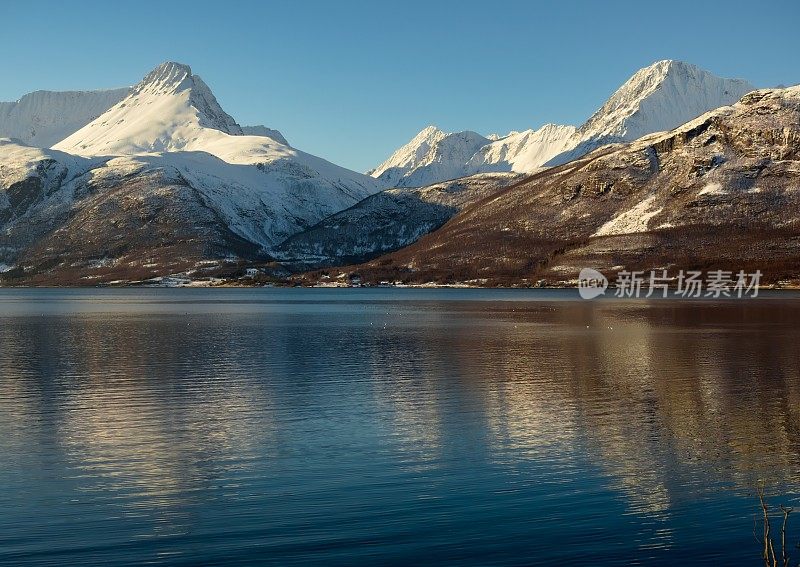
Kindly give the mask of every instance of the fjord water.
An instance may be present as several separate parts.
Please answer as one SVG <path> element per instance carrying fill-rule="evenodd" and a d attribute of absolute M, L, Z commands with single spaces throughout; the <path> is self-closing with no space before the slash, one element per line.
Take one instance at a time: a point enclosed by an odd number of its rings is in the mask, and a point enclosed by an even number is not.
<path fill-rule="evenodd" d="M 764 482 L 775 503 L 792 504 L 800 490 L 800 296 L 784 294 L 732 301 L 581 301 L 573 291 L 344 289 L 343 290 L 5 290 L 0 299 L 0 565 L 380 564 L 581 565 L 760 564 L 759 549 L 753 539 L 754 485 Z M 800 541 L 800 518 L 789 530 Z"/>

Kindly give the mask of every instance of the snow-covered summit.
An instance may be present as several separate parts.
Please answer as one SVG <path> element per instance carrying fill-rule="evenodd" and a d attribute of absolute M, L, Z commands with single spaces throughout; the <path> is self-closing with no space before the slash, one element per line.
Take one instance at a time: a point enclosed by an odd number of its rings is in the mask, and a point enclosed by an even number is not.
<path fill-rule="evenodd" d="M 197 125 L 234 135 L 256 136 L 269 138 L 285 146 L 290 145 L 280 131 L 261 125 L 253 126 L 241 126 L 222 109 L 208 85 L 185 64 L 166 62 L 153 69 L 141 82 L 132 87 L 91 91 L 36 91 L 22 96 L 18 101 L 0 102 L 0 137 L 14 138 L 27 145 L 41 148 L 50 147 L 64 140 L 125 99 L 123 108 L 140 107 L 153 104 L 153 100 L 165 97 L 181 97 L 183 93 L 189 93 L 188 104 L 197 110 Z M 110 127 L 126 125 L 124 118 L 119 117 L 112 123 L 106 123 Z M 165 109 L 160 107 L 152 115 L 162 117 Z M 148 119 L 140 117 L 139 121 Z"/>
<path fill-rule="evenodd" d="M 639 70 L 614 93 L 589 119 L 578 131 L 582 139 L 608 137 L 620 141 L 630 141 L 654 132 L 670 130 L 712 109 L 732 104 L 756 87 L 744 80 L 720 78 L 694 65 L 682 61 L 662 60 Z"/>
<path fill-rule="evenodd" d="M 192 70 L 188 65 L 172 62 L 165 62 L 158 66 L 145 77 L 141 83 L 134 87 L 132 95 L 145 97 L 149 96 L 178 95 L 184 91 L 189 93 L 189 102 L 198 112 L 197 116 L 201 126 L 218 130 L 233 135 L 242 135 L 242 130 L 235 120 L 222 109 L 211 90 L 199 76 L 192 74 Z"/>
<path fill-rule="evenodd" d="M 576 129 L 572 126 L 546 124 L 537 130 L 513 131 L 505 135 L 492 134 L 486 137 L 471 131 L 446 133 L 434 126 L 430 126 L 422 130 L 409 142 L 394 152 L 390 158 L 369 173 L 387 185 L 401 187 L 417 187 L 480 173 L 501 172 L 512 172 L 523 173 L 533 171 L 555 156 L 573 147 Z"/>
<path fill-rule="evenodd" d="M 427 185 L 438 181 L 464 176 L 464 165 L 478 149 L 488 143 L 488 139 L 472 131 L 449 133 L 444 132 L 435 126 L 428 126 L 421 131 L 409 142 L 397 150 L 384 162 L 369 173 L 387 185 L 413 187 Z"/>
<path fill-rule="evenodd" d="M 195 78 L 189 65 L 168 61 L 160 64 L 147 74 L 139 84 L 134 87 L 134 91 L 141 92 L 149 91 L 154 92 L 162 91 L 167 92 L 176 92 L 186 87 L 190 87 L 192 82 Z"/>
<path fill-rule="evenodd" d="M 167 61 L 146 75 L 142 81 L 133 87 L 128 95 L 102 115 L 56 145 L 57 149 L 81 155 L 126 155 L 167 151 L 202 150 L 201 146 L 212 141 L 219 133 L 240 136 L 244 133 L 235 120 L 222 109 L 210 89 L 199 76 L 193 75 L 190 66 Z"/>
<path fill-rule="evenodd" d="M 577 131 L 568 149 L 547 162 L 547 166 L 567 163 L 605 144 L 632 141 L 649 134 L 671 130 L 711 110 L 732 104 L 756 88 L 745 80 L 721 78 L 692 64 L 674 60 L 662 60 L 639 70 L 614 93 Z"/>

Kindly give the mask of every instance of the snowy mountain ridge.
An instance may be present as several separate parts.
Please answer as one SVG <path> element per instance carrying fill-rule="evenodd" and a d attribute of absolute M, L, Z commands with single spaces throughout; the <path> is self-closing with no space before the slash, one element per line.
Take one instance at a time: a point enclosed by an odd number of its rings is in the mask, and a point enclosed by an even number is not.
<path fill-rule="evenodd" d="M 638 71 L 627 81 L 580 127 L 578 134 L 582 141 L 589 139 L 606 137 L 619 141 L 631 141 L 651 133 L 671 130 L 710 110 L 735 103 L 743 96 L 756 88 L 746 81 L 739 79 L 723 79 L 686 62 L 671 60 L 662 60 Z"/>
<path fill-rule="evenodd" d="M 541 171 L 458 212 L 441 228 L 403 249 L 342 270 L 359 274 L 362 283 L 399 280 L 405 283 L 486 281 L 487 285 L 576 284 L 581 268 L 587 265 L 611 274 L 624 270 L 645 272 L 689 264 L 694 269 L 720 269 L 736 273 L 738 266 L 757 266 L 766 281 L 782 286 L 800 280 L 800 190 L 800 87 L 761 89 L 744 94 L 735 104 L 718 107 L 674 128 L 603 148 L 563 165 Z M 325 274 L 334 280 L 336 271 Z"/>
<path fill-rule="evenodd" d="M 423 186 L 439 180 L 460 177 L 464 175 L 463 167 L 474 153 L 481 147 L 489 143 L 488 139 L 474 132 L 469 131 L 446 133 L 432 125 L 422 130 L 409 142 L 394 152 L 391 157 L 368 174 L 379 179 L 387 186 Z"/>
<path fill-rule="evenodd" d="M 243 135 L 268 137 L 284 145 L 289 146 L 290 144 L 280 131 L 261 125 L 256 125 L 254 126 L 241 126 Z"/>
<path fill-rule="evenodd" d="M 449 140 L 458 140 L 455 134 L 445 134 L 433 127 L 428 127 L 369 174 L 390 185 L 416 186 L 483 172 L 510 172 L 531 173 L 543 167 L 561 164 L 577 158 L 602 145 L 633 140 L 650 133 L 670 130 L 710 110 L 733 103 L 756 87 L 741 79 L 723 79 L 688 63 L 665 59 L 639 70 L 627 81 L 580 127 L 548 124 L 535 131 L 512 132 L 504 136 L 493 134 L 485 138 L 488 142 L 476 150 L 465 162 L 461 157 L 472 149 L 467 144 L 459 151 L 452 147 L 439 158 L 435 169 L 430 167 L 430 160 L 411 160 L 408 156 L 437 154 L 436 145 L 449 136 Z M 421 168 L 427 170 L 422 182 L 416 171 Z M 444 156 L 453 157 L 451 162 L 442 161 Z"/>
<path fill-rule="evenodd" d="M 91 91 L 51 91 L 41 90 L 26 94 L 16 101 L 8 102 L 0 102 L 0 137 L 17 139 L 28 145 L 38 147 L 49 147 L 91 122 L 128 95 L 130 87 L 115 89 Z"/>
<path fill-rule="evenodd" d="M 531 129 L 521 132 L 512 132 L 505 136 L 501 137 L 482 147 L 470 158 L 465 167 L 465 175 L 489 172 L 507 172 L 528 173 L 534 171 L 552 158 L 571 148 L 572 141 L 576 131 L 575 127 L 555 124 L 547 124 L 536 130 Z"/>
<path fill-rule="evenodd" d="M 110 164 L 140 164 L 177 170 L 184 179 L 207 194 L 208 202 L 217 205 L 221 215 L 238 234 L 266 248 L 328 215 L 347 207 L 379 189 L 377 182 L 369 177 L 343 168 L 289 146 L 279 132 L 262 127 L 248 130 L 272 135 L 247 135 L 231 116 L 222 109 L 209 87 L 184 64 L 168 62 L 157 66 L 119 102 L 102 115 L 53 147 L 65 153 L 83 156 L 119 156 Z"/>
<path fill-rule="evenodd" d="M 156 67 L 134 87 L 96 93 L 31 93 L 29 100 L 1 106 L 0 126 L 29 136 L 13 136 L 0 129 L 0 261 L 12 271 L 45 281 L 92 282 L 134 279 L 197 270 L 210 264 L 220 267 L 233 262 L 266 264 L 282 258 L 335 262 L 338 254 L 356 258 L 404 246 L 450 219 L 452 215 L 509 184 L 520 174 L 533 172 L 582 155 L 600 145 L 687 122 L 705 111 L 730 103 L 752 87 L 744 81 L 721 79 L 688 64 L 664 60 L 637 72 L 580 128 L 549 123 L 540 128 L 484 137 L 473 131 L 447 133 L 433 126 L 427 127 L 369 175 L 353 172 L 291 147 L 281 133 L 263 126 L 243 127 L 223 110 L 209 86 L 186 65 L 168 62 Z M 48 149 L 32 148 L 59 133 L 66 135 Z M 386 186 L 424 187 L 386 192 L 368 200 Z M 39 113 L 37 105 L 45 105 L 51 96 L 55 110 Z M 64 108 L 75 108 L 74 117 Z"/>

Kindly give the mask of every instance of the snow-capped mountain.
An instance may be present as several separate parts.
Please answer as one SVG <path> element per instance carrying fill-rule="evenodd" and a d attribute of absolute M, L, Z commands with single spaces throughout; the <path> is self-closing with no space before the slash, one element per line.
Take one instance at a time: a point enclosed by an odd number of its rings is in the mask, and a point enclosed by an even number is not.
<path fill-rule="evenodd" d="M 486 142 L 475 150 L 473 145 L 482 138 L 471 132 L 446 134 L 433 127 L 427 128 L 369 174 L 392 186 L 416 186 L 483 172 L 498 172 L 502 171 L 530 173 L 544 166 L 556 165 L 576 158 L 604 144 L 634 140 L 646 134 L 672 129 L 712 109 L 731 104 L 756 88 L 744 80 L 720 78 L 691 64 L 665 59 L 639 70 L 627 81 L 579 129 L 572 126 L 548 124 L 535 131 L 513 132 L 504 136 L 493 134 L 485 138 Z M 446 149 L 439 150 L 439 144 L 447 144 Z"/>
<path fill-rule="evenodd" d="M 369 173 L 387 186 L 396 186 L 415 187 L 428 185 L 435 182 L 465 176 L 464 166 L 477 150 L 488 143 L 488 139 L 474 132 L 468 131 L 453 133 L 446 133 L 434 126 L 428 126 L 407 143 L 396 151 L 384 162 Z"/>
<path fill-rule="evenodd" d="M 213 151 L 217 145 L 224 145 L 229 136 L 243 136 L 242 128 L 220 106 L 210 89 L 199 76 L 193 75 L 189 66 L 168 61 L 154 69 L 121 100 L 96 119 L 55 145 L 56 149 L 80 155 L 130 155 L 147 153 L 202 150 L 220 156 L 218 151 Z"/>
<path fill-rule="evenodd" d="M 270 248 L 292 235 L 380 190 L 376 179 L 346 169 L 289 146 L 279 132 L 261 126 L 244 129 L 222 109 L 208 86 L 185 65 L 167 62 L 156 68 L 105 112 L 46 151 L 33 150 L 6 139 L 0 157 L 0 228 L 5 235 L 0 262 L 34 273 L 43 269 L 83 278 L 161 274 L 190 269 L 203 262 L 219 262 L 229 258 L 268 261 Z M 22 238 L 31 223 L 47 229 L 34 238 Z M 142 264 L 142 255 L 151 259 Z"/>
<path fill-rule="evenodd" d="M 632 141 L 650 133 L 671 130 L 710 110 L 735 103 L 743 96 L 756 88 L 745 80 L 720 78 L 691 64 L 680 61 L 662 60 L 638 71 L 611 96 L 580 128 L 578 134 L 582 139 L 607 137 L 620 141 Z"/>
<path fill-rule="evenodd" d="M 692 64 L 671 60 L 662 60 L 638 71 L 611 96 L 578 130 L 572 141 L 572 147 L 546 164 L 553 165 L 565 163 L 605 144 L 632 141 L 648 134 L 674 129 L 708 111 L 734 103 L 747 93 L 757 88 L 745 80 L 720 78 Z"/>
<path fill-rule="evenodd" d="M 263 135 L 246 135 L 234 119 L 223 110 L 207 85 L 186 65 L 169 62 L 157 67 L 132 89 L 129 95 L 95 120 L 54 146 L 58 150 L 82 156 L 120 156 L 126 159 L 111 160 L 110 164 L 128 167 L 160 167 L 173 169 L 191 185 L 204 193 L 207 200 L 239 235 L 266 248 L 378 190 L 378 185 L 367 176 L 350 171 L 290 147 L 279 132 L 262 127 L 247 129 Z"/>
<path fill-rule="evenodd" d="M 408 244 L 447 221 L 444 231 L 478 199 L 494 207 L 494 195 L 511 206 L 528 198 L 518 190 L 505 188 L 518 174 L 539 171 L 528 180 L 550 179 L 548 167 L 582 155 L 605 143 L 627 141 L 643 133 L 672 128 L 708 110 L 729 104 L 753 87 L 743 81 L 720 79 L 686 63 L 663 61 L 637 72 L 580 128 L 549 124 L 539 129 L 485 137 L 471 131 L 448 134 L 429 126 L 369 175 L 353 172 L 291 147 L 281 133 L 264 126 L 242 127 L 222 108 L 209 87 L 185 65 L 165 62 L 132 88 L 86 93 L 34 93 L 0 108 L 0 230 L 0 271 L 31 282 L 90 283 L 136 279 L 223 266 L 237 260 L 247 265 L 274 261 L 275 257 L 332 264 L 346 258 L 363 258 Z M 609 185 L 593 172 L 591 162 L 568 191 L 621 195 L 638 180 L 635 176 Z M 615 154 L 636 161 L 636 172 L 656 170 L 651 154 L 670 152 L 667 141 L 645 142 L 656 148 L 641 152 Z M 592 225 L 592 236 L 611 234 L 589 207 L 567 237 L 584 238 L 583 229 Z M 697 176 L 717 166 L 721 158 L 706 155 L 710 150 L 696 147 Z M 773 112 L 773 107 L 753 99 L 752 112 L 741 113 L 742 121 Z M 735 182 L 742 185 L 759 172 L 747 163 Z M 545 236 L 551 229 L 544 212 L 536 224 Z M 480 230 L 464 232 L 469 238 L 472 246 L 482 238 Z M 387 186 L 423 188 L 389 191 L 368 199 Z M 554 184 L 573 169 L 554 171 Z M 756 133 L 779 138 L 777 131 L 757 129 Z M 609 147 L 584 159 L 594 158 L 617 150 Z M 716 194 L 713 183 L 697 196 Z M 509 237 L 499 219 L 493 227 Z M 722 154 L 739 148 L 720 145 Z M 614 163 L 603 163 L 608 172 L 615 172 Z M 571 203 L 572 193 L 559 196 Z"/>
<path fill-rule="evenodd" d="M 126 88 L 94 91 L 37 91 L 25 95 L 17 101 L 9 102 L 0 102 L 0 137 L 17 139 L 28 145 L 38 147 L 49 147 L 91 122 L 128 95 L 130 89 Z"/>

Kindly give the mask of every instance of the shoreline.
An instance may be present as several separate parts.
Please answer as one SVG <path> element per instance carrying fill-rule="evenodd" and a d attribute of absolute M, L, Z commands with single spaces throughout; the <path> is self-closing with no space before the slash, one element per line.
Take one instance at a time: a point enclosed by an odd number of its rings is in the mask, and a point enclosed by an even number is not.
<path fill-rule="evenodd" d="M 101 289 L 263 289 L 267 288 L 282 289 L 362 289 L 366 290 L 387 289 L 464 289 L 487 290 L 521 290 L 528 291 L 541 290 L 545 291 L 562 290 L 579 290 L 578 285 L 528 286 L 519 285 L 499 286 L 493 286 L 462 284 L 438 284 L 434 283 L 418 284 L 364 285 L 333 285 L 327 284 L 305 285 L 280 284 L 251 284 L 232 281 L 211 282 L 199 281 L 187 282 L 154 283 L 136 282 L 118 284 L 114 283 L 102 285 L 26 285 L 8 286 L 0 285 L 0 290 L 8 290 L 23 289 L 27 290 L 44 289 L 84 290 Z M 800 284 L 779 285 L 770 284 L 759 287 L 759 292 L 766 291 L 772 292 L 791 291 L 800 291 Z M 614 296 L 615 287 L 609 286 L 607 296 Z M 677 288 L 669 287 L 671 292 Z M 652 297 L 659 300 L 664 297 Z M 638 297 L 645 300 L 652 298 Z M 637 297 L 629 297 L 626 299 L 634 299 Z"/>

